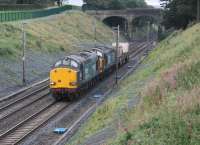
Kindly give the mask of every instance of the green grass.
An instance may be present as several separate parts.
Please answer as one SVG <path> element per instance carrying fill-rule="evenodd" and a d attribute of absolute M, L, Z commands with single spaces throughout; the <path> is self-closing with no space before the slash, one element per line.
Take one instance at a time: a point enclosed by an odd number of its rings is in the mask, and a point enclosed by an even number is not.
<path fill-rule="evenodd" d="M 51 17 L 32 20 L 27 21 L 25 28 L 27 35 L 27 48 L 36 51 L 47 52 L 51 53 L 64 52 L 75 52 L 81 49 L 76 47 L 79 43 L 89 43 L 94 42 L 93 25 L 93 20 L 95 19 L 81 12 L 70 12 L 65 14 L 53 16 Z M 0 45 L 0 57 L 5 57 L 9 58 L 12 57 L 17 58 L 21 53 L 21 40 L 22 36 L 21 29 L 21 22 L 10 22 L 6 23 L 0 23 L 0 38 L 1 36 Z M 110 43 L 112 40 L 112 33 L 110 29 L 99 21 L 97 23 L 97 39 L 99 42 Z"/>
<path fill-rule="evenodd" d="M 112 95 L 113 97 L 106 102 L 95 112 L 86 124 L 85 123 L 69 144 L 74 145 L 83 143 L 85 139 L 90 137 L 102 129 L 112 125 L 116 129 L 117 137 L 109 140 L 107 144 L 114 145 L 159 145 L 163 144 L 170 145 L 198 145 L 200 142 L 200 67 L 200 37 L 199 33 L 200 29 L 200 23 L 184 31 L 179 31 L 175 32 L 170 36 L 159 44 L 156 49 L 152 52 L 135 73 L 122 82 L 118 91 Z M 138 96 L 142 99 L 136 107 L 128 107 L 128 103 Z M 110 111 L 104 111 L 99 114 L 99 110 L 112 110 Z"/>

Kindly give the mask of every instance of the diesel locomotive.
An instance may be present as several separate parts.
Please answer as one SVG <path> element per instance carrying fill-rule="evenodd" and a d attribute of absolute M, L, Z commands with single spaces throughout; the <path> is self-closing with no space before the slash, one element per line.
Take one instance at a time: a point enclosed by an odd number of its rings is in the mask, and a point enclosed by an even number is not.
<path fill-rule="evenodd" d="M 58 61 L 52 68 L 50 72 L 50 88 L 52 95 L 57 101 L 61 100 L 65 98 L 70 101 L 71 101 L 78 97 L 87 90 L 93 87 L 98 81 L 102 80 L 105 76 L 109 74 L 115 69 L 116 65 L 116 59 L 118 59 L 118 65 L 122 65 L 128 61 L 129 57 L 129 44 L 127 43 L 120 43 L 119 45 L 118 52 L 116 52 L 116 44 L 113 44 L 113 47 L 101 46 L 97 46 L 93 48 L 88 51 L 82 51 L 78 53 L 69 55 Z"/>

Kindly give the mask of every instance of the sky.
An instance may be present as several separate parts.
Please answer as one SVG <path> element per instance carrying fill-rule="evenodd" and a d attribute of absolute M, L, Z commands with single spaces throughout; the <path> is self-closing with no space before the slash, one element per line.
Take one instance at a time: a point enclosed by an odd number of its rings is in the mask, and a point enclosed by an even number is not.
<path fill-rule="evenodd" d="M 159 0 L 146 0 L 146 1 L 148 5 L 152 5 L 156 7 L 160 7 L 160 5 Z"/>
<path fill-rule="evenodd" d="M 152 5 L 156 7 L 159 7 L 159 0 L 146 0 L 146 1 L 148 5 Z M 82 0 L 69 0 L 69 3 L 75 5 L 79 5 L 79 6 L 83 4 Z"/>
<path fill-rule="evenodd" d="M 81 6 L 83 4 L 82 0 L 69 0 L 69 4 L 77 5 Z"/>

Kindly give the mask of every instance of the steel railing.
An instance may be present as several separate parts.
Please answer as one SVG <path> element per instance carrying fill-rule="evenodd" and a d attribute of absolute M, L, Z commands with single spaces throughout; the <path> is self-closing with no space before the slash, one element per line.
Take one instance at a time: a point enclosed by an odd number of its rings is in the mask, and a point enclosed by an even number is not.
<path fill-rule="evenodd" d="M 45 9 L 39 10 L 35 10 L 19 11 L 0 11 L 0 22 L 5 22 L 14 21 L 30 19 L 42 17 L 48 16 L 61 13 L 68 10 L 77 9 L 77 8 L 71 5 L 66 5 L 61 7 L 55 8 Z"/>

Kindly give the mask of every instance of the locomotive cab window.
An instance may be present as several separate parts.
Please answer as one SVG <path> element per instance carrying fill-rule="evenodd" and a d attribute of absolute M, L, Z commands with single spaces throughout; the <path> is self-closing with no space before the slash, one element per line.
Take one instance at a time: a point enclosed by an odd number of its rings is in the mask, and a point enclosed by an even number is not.
<path fill-rule="evenodd" d="M 78 68 L 78 63 L 76 61 L 72 60 L 71 61 L 71 66 L 75 68 Z"/>
<path fill-rule="evenodd" d="M 64 59 L 63 61 L 63 65 L 67 65 L 66 66 L 70 65 L 70 60 L 68 59 Z"/>
<path fill-rule="evenodd" d="M 62 63 L 62 61 L 58 61 L 55 65 L 55 67 L 59 67 Z"/>
<path fill-rule="evenodd" d="M 101 57 L 103 57 L 103 54 L 99 51 L 97 51 L 97 55 Z"/>

